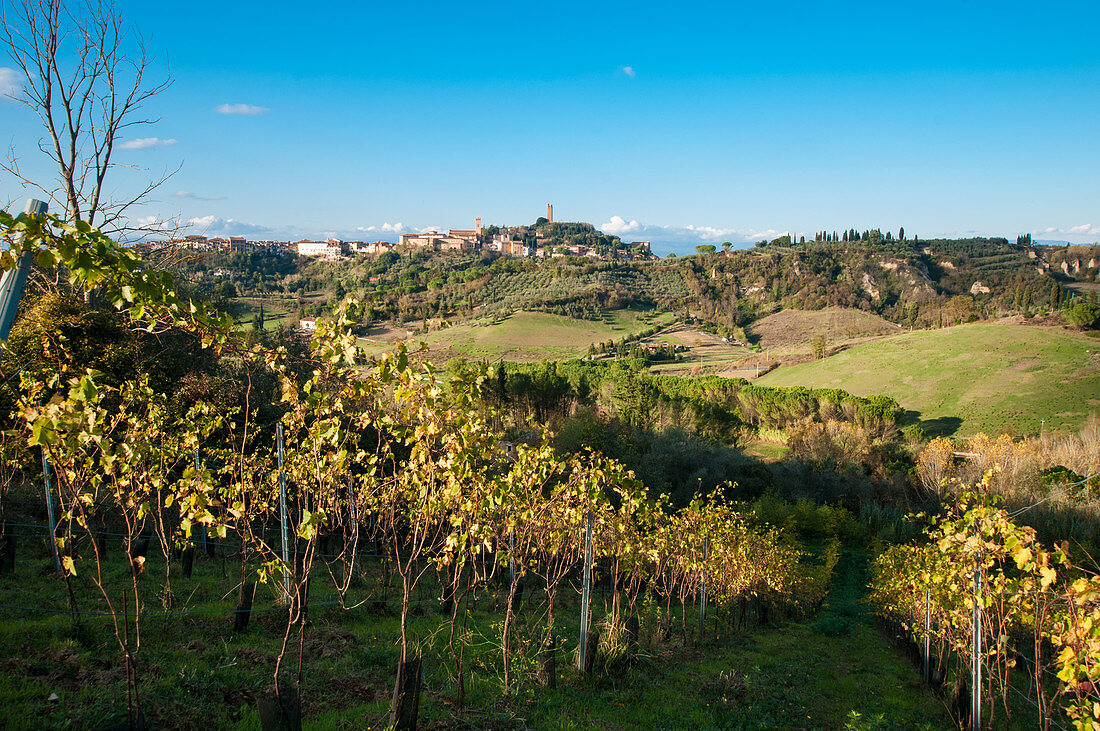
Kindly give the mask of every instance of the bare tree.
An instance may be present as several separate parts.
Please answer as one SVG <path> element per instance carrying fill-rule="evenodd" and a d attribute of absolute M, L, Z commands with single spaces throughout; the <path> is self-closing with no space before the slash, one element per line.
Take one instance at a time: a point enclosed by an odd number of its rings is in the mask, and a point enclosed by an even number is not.
<path fill-rule="evenodd" d="M 158 121 L 142 116 L 143 104 L 170 86 L 170 78 L 151 83 L 145 79 L 150 63 L 144 39 L 126 27 L 121 14 L 110 0 L 89 0 L 71 8 L 61 0 L 12 0 L 6 3 L 0 26 L 0 37 L 23 79 L 23 89 L 11 97 L 38 114 L 46 133 L 39 141 L 39 149 L 57 165 L 59 176 L 52 184 L 30 180 L 21 173 L 14 148 L 0 166 L 27 187 L 41 188 L 70 221 L 83 221 L 114 234 L 135 230 L 128 221 L 126 211 L 144 200 L 176 171 L 168 171 L 144 185 L 140 190 L 116 199 L 104 185 L 110 170 L 121 165 L 112 158 L 123 130 Z"/>

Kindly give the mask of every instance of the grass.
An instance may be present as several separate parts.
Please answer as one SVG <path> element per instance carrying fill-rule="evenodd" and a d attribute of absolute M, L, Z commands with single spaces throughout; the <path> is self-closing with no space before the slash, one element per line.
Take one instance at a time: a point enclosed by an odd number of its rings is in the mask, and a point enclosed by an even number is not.
<path fill-rule="evenodd" d="M 414 336 L 412 341 L 425 343 L 428 348 L 427 357 L 438 364 L 456 357 L 477 360 L 495 361 L 501 359 L 519 362 L 572 359 L 585 356 L 590 345 L 611 340 L 618 340 L 653 326 L 661 327 L 671 323 L 674 317 L 672 313 L 631 308 L 607 311 L 601 320 L 582 320 L 548 313 L 520 311 L 499 319 L 473 320 Z M 387 351 L 390 345 L 367 338 L 359 342 L 370 353 Z"/>
<path fill-rule="evenodd" d="M 254 319 L 259 312 L 262 304 L 264 312 L 264 330 L 277 329 L 295 313 L 298 307 L 297 298 L 265 297 L 261 298 L 251 297 L 241 297 L 233 300 L 239 330 L 252 329 Z M 296 320 L 288 323 L 294 327 L 298 324 Z"/>
<path fill-rule="evenodd" d="M 685 327 L 676 328 L 661 336 L 660 341 L 687 345 L 692 349 L 684 361 L 656 366 L 653 370 L 663 374 L 686 376 L 698 373 L 753 380 L 772 363 L 799 363 L 811 360 L 811 339 L 818 334 L 825 334 L 828 348 L 847 347 L 899 332 L 900 327 L 876 315 L 859 310 L 835 307 L 817 311 L 783 310 L 753 323 L 748 329 L 754 347 L 750 349 L 723 342 L 722 338 Z"/>
<path fill-rule="evenodd" d="M 667 375 L 688 376 L 695 373 L 708 374 L 718 373 L 732 377 L 751 377 L 749 370 L 736 370 L 737 366 L 748 357 L 750 352 L 747 348 L 732 345 L 723 341 L 720 336 L 708 333 L 693 327 L 678 325 L 645 342 L 660 344 L 683 345 L 689 348 L 681 361 L 656 364 L 651 368 L 652 372 Z"/>
<path fill-rule="evenodd" d="M 543 691 L 530 718 L 534 728 L 575 729 L 595 728 L 820 729 L 869 728 L 947 728 L 952 725 L 943 706 L 919 680 L 919 674 L 889 646 L 859 605 L 866 585 L 866 559 L 845 552 L 834 578 L 831 601 L 818 618 L 786 620 L 775 626 L 728 634 L 699 646 L 689 643 L 643 659 L 628 678 L 592 684 L 574 684 L 557 691 Z M 842 616 L 844 631 L 821 631 L 822 618 Z M 718 625 L 726 620 L 719 614 Z"/>
<path fill-rule="evenodd" d="M 421 728 L 631 729 L 636 728 L 941 728 L 949 726 L 941 707 L 917 681 L 917 673 L 856 610 L 845 615 L 846 632 L 818 631 L 819 618 L 783 620 L 777 625 L 728 631 L 724 613 L 716 615 L 722 636 L 701 646 L 675 629 L 669 639 L 656 641 L 657 607 L 642 611 L 643 651 L 634 660 L 602 660 L 595 675 L 583 678 L 572 667 L 577 629 L 575 597 L 563 596 L 555 627 L 565 643 L 559 657 L 559 688 L 547 689 L 534 680 L 533 644 L 525 643 L 513 666 L 519 680 L 506 696 L 500 680 L 501 597 L 487 594 L 472 607 L 467 652 L 466 709 L 454 706 L 454 677 L 446 647 L 445 621 L 431 585 L 424 585 L 412 621 L 412 631 L 425 649 Z M 229 629 L 236 571 L 231 557 L 224 577 L 221 559 L 197 558 L 193 579 L 174 578 L 178 604 L 194 613 L 166 617 L 160 603 L 163 557 L 151 547 L 145 581 L 144 642 L 138 659 L 147 720 L 154 728 L 258 728 L 255 698 L 269 683 L 285 610 L 274 603 L 271 590 L 260 588 L 253 623 L 246 632 L 234 635 Z M 9 607 L 66 608 L 64 583 L 51 572 L 42 541 L 22 537 L 15 575 L 0 576 L 0 602 L 6 604 L 0 626 L 0 726 L 7 728 L 107 728 L 125 724 L 125 677 L 107 617 L 87 617 L 77 626 L 69 616 Z M 302 693 L 306 729 L 376 728 L 384 725 L 397 655 L 398 618 L 390 606 L 368 605 L 350 611 L 330 606 L 312 608 L 305 643 L 305 670 Z M 518 637 L 538 637 L 544 619 L 539 602 L 523 601 L 519 611 Z M 94 589 L 81 577 L 75 583 L 83 610 L 95 610 Z M 858 580 L 837 594 L 850 605 L 863 588 Z M 312 602 L 327 600 L 326 579 L 318 576 Z M 606 612 L 607 596 L 595 593 L 595 622 Z M 120 550 L 113 550 L 115 573 L 123 573 Z M 852 726 L 853 714 L 880 723 Z M 356 594 L 377 586 L 370 577 Z"/>
<path fill-rule="evenodd" d="M 809 343 L 815 335 L 824 335 L 828 343 L 898 333 L 901 327 L 874 314 L 855 309 L 832 307 L 817 311 L 783 310 L 756 321 L 749 328 L 751 335 L 757 338 L 759 346 L 773 348 Z"/>
<path fill-rule="evenodd" d="M 894 397 L 931 435 L 955 433 L 961 436 L 1009 430 L 1018 434 L 1039 433 L 1042 420 L 1047 428 L 1069 430 L 1079 428 L 1090 413 L 1100 413 L 1100 358 L 1096 341 L 1059 328 L 993 323 L 978 323 L 942 329 L 907 333 L 859 345 L 820 361 L 779 368 L 761 379 L 761 384 L 779 386 L 837 387 L 862 396 L 883 394 Z"/>
<path fill-rule="evenodd" d="M 763 441 L 750 441 L 744 445 L 743 450 L 744 454 L 751 457 L 756 457 L 768 462 L 776 462 L 781 460 L 790 453 L 790 449 L 784 444 L 779 444 Z"/>

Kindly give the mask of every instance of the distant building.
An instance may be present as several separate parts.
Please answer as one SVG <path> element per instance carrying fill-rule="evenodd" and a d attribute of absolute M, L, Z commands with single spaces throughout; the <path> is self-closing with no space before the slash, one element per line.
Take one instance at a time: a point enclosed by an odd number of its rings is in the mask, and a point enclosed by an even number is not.
<path fill-rule="evenodd" d="M 436 243 L 436 248 L 441 251 L 474 251 L 477 247 L 476 239 L 472 240 L 473 239 L 462 237 L 449 236 L 438 239 Z"/>
<path fill-rule="evenodd" d="M 399 245 L 417 247 L 425 247 L 437 249 L 439 240 L 447 237 L 443 234 L 435 231 L 429 231 L 415 234 L 411 233 L 399 235 Z"/>
<path fill-rule="evenodd" d="M 312 331 L 316 330 L 317 317 L 307 317 L 299 319 L 299 328 L 304 331 Z"/>
<path fill-rule="evenodd" d="M 323 257 L 327 259 L 338 259 L 343 257 L 345 253 L 345 248 L 342 241 L 334 239 L 323 241 L 319 241 L 303 240 L 295 243 L 295 247 L 299 256 L 310 257 Z"/>
<path fill-rule="evenodd" d="M 395 248 L 395 244 L 386 241 L 368 242 L 344 242 L 349 254 L 361 254 L 376 255 L 385 253 Z"/>
<path fill-rule="evenodd" d="M 448 231 L 448 238 L 460 238 L 468 241 L 472 243 L 478 243 L 480 240 L 480 235 L 477 230 L 452 230 L 454 229 Z"/>
<path fill-rule="evenodd" d="M 482 234 L 481 219 L 480 217 L 475 217 L 475 227 L 469 230 L 459 229 L 453 229 L 449 230 L 448 235 L 452 237 L 468 239 L 472 241 L 479 241 Z"/>
<path fill-rule="evenodd" d="M 501 233 L 494 236 L 487 246 L 489 250 L 506 256 L 519 257 L 525 257 L 531 254 L 529 247 L 525 244 L 523 240 L 510 234 Z"/>

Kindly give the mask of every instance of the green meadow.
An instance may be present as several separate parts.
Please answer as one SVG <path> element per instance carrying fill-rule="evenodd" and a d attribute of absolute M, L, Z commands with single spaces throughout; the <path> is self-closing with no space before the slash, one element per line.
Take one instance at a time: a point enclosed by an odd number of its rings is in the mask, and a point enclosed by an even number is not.
<path fill-rule="evenodd" d="M 593 674 L 584 677 L 574 668 L 579 613 L 576 594 L 565 590 L 554 622 L 560 648 L 556 689 L 537 682 L 536 656 L 546 616 L 539 589 L 531 589 L 517 605 L 518 652 L 513 659 L 514 685 L 506 690 L 501 682 L 501 623 L 506 602 L 500 585 L 479 592 L 464 627 L 465 705 L 457 706 L 455 663 L 448 646 L 448 611 L 438 602 L 439 587 L 430 582 L 414 595 L 410 630 L 425 659 L 419 727 L 429 729 L 612 729 L 673 728 L 934 729 L 952 725 L 944 702 L 920 682 L 920 673 L 877 627 L 861 600 L 865 590 L 867 557 L 857 549 L 845 550 L 822 610 L 810 616 L 773 616 L 769 624 L 738 627 L 736 617 L 711 604 L 706 640 L 698 640 L 697 607 L 671 605 L 669 635 L 661 640 L 658 629 L 666 608 L 663 602 L 641 602 L 641 648 L 635 657 L 600 653 Z M 215 559 L 198 554 L 192 578 L 173 577 L 173 607 L 167 608 L 162 556 L 152 551 L 142 589 L 145 618 L 138 670 L 147 723 L 153 728 L 259 729 L 256 699 L 269 686 L 287 615 L 271 586 L 261 586 L 248 630 L 236 634 L 230 629 L 239 568 L 231 547 L 217 547 Z M 41 541 L 25 537 L 14 575 L 0 575 L 6 606 L 0 626 L 0 728 L 125 728 L 126 674 L 101 600 L 83 572 L 72 579 L 80 614 L 70 614 L 64 582 L 48 569 L 50 560 Z M 304 729 L 385 728 L 398 652 L 398 590 L 379 591 L 380 564 L 364 557 L 362 579 L 350 589 L 343 609 L 323 569 L 319 569 L 301 652 Z M 120 546 L 112 544 L 106 570 L 111 581 L 126 582 Z M 604 630 L 609 596 L 598 589 L 594 595 L 594 627 Z M 297 665 L 298 637 L 294 633 L 287 663 Z"/>
<path fill-rule="evenodd" d="M 977 323 L 949 328 L 911 332 L 859 345 L 822 360 L 781 368 L 760 379 L 763 385 L 841 388 L 860 396 L 879 394 L 892 396 L 918 419 L 929 435 L 942 434 L 972 435 L 979 432 L 994 433 L 1006 430 L 1019 434 L 1038 433 L 1042 427 L 1069 430 L 1078 428 L 1090 414 L 1100 414 L 1100 341 L 1060 328 L 994 323 Z"/>
<path fill-rule="evenodd" d="M 416 334 L 410 339 L 416 343 L 423 342 L 428 346 L 428 358 L 439 363 L 458 357 L 474 360 L 495 361 L 501 359 L 520 362 L 570 359 L 586 356 L 590 345 L 611 340 L 618 340 L 653 327 L 662 327 L 671 323 L 675 316 L 671 313 L 630 308 L 607 311 L 600 320 L 583 320 L 550 313 L 520 311 L 501 318 L 470 320 Z M 359 342 L 369 352 L 386 352 L 391 346 L 368 335 Z"/>

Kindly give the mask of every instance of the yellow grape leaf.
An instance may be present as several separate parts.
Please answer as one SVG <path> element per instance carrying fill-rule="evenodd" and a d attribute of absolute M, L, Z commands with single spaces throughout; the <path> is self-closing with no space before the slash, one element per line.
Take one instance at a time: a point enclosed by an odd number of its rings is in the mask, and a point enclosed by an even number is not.
<path fill-rule="evenodd" d="M 63 569 L 73 576 L 77 574 L 73 560 L 71 556 L 64 556 L 62 559 L 62 563 Z"/>
<path fill-rule="evenodd" d="M 1033 560 L 1033 554 L 1029 548 L 1024 547 L 1016 551 L 1014 555 L 1014 559 L 1018 568 L 1022 569 Z"/>

